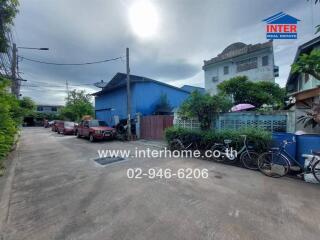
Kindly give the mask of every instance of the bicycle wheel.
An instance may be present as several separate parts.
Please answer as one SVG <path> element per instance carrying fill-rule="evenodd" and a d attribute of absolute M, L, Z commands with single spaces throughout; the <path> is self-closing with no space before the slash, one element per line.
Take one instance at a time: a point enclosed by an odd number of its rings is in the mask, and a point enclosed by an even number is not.
<path fill-rule="evenodd" d="M 254 151 L 244 151 L 246 152 L 242 153 L 240 158 L 242 163 L 243 164 L 245 168 L 253 170 L 258 170 L 258 162 L 259 154 Z"/>
<path fill-rule="evenodd" d="M 258 159 L 258 167 L 261 172 L 267 176 L 272 177 L 278 178 L 283 176 L 287 174 L 289 170 L 290 166 L 288 160 L 282 155 L 277 152 L 266 152 L 262 154 L 261 154 Z"/>
<path fill-rule="evenodd" d="M 170 144 L 170 146 L 169 146 L 171 151 L 176 150 L 180 150 L 178 151 L 183 150 L 185 149 L 185 148 L 182 142 L 178 139 L 174 139 Z"/>
<path fill-rule="evenodd" d="M 212 160 L 213 158 L 213 160 L 219 162 L 223 162 L 225 159 L 226 158 L 224 154 L 226 153 L 226 147 L 223 145 L 218 145 L 211 147 Z"/>
<path fill-rule="evenodd" d="M 312 168 L 312 172 L 314 176 L 320 184 L 320 160 L 319 160 L 317 161 L 316 161 Z"/>

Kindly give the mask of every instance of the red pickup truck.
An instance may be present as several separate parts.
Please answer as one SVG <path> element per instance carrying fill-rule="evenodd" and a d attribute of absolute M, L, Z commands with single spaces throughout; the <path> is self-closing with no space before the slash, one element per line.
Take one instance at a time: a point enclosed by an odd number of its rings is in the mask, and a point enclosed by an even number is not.
<path fill-rule="evenodd" d="M 78 138 L 82 137 L 86 137 L 89 138 L 90 142 L 94 142 L 96 140 L 110 139 L 114 139 L 116 135 L 116 133 L 115 129 L 108 126 L 104 121 L 97 120 L 93 119 L 95 120 L 84 120 L 79 123 L 77 130 L 77 136 Z"/>

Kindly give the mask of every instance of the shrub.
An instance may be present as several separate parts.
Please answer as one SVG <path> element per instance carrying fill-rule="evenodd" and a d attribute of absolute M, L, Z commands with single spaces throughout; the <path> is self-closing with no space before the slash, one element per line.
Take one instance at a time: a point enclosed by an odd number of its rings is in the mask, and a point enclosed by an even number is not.
<path fill-rule="evenodd" d="M 216 143 L 222 143 L 226 139 L 232 140 L 231 146 L 235 149 L 240 149 L 243 145 L 243 137 L 240 135 L 247 135 L 247 139 L 250 145 L 252 145 L 257 152 L 263 152 L 267 150 L 271 141 L 271 133 L 261 129 L 255 128 L 245 128 L 234 130 L 224 130 L 216 132 L 212 131 L 202 131 L 192 130 L 176 127 L 166 128 L 165 135 L 166 140 L 169 146 L 173 139 L 179 138 L 182 142 L 187 144 L 192 142 L 196 144 L 200 150 L 205 150 L 210 148 Z"/>
<path fill-rule="evenodd" d="M 24 110 L 19 104 L 21 103 L 11 94 L 7 92 L 7 88 L 10 82 L 5 79 L 0 77 L 0 177 L 2 174 L 4 169 L 3 160 L 7 155 L 11 148 L 14 142 L 14 137 L 19 125 L 20 125 Z"/>

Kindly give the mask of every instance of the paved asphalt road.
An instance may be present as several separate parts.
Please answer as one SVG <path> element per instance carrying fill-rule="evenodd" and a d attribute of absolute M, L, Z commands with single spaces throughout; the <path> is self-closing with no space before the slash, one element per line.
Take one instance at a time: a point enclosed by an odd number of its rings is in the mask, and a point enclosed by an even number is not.
<path fill-rule="evenodd" d="M 320 190 L 319 186 L 288 178 L 274 179 L 266 177 L 257 172 L 196 159 L 137 159 L 133 158 L 104 167 L 96 165 L 92 159 L 98 157 L 96 149 L 130 149 L 146 147 L 146 142 L 141 141 L 128 143 L 118 142 L 102 142 L 91 144 L 87 140 L 69 136 L 62 136 L 42 128 L 24 128 L 18 148 L 14 155 L 15 171 L 13 172 L 8 214 L 2 230 L 2 238 L 11 240 L 30 239 L 34 240 L 55 239 L 116 239 L 145 240 L 156 239 L 188 239 L 192 240 L 201 239 L 231 240 L 236 239 L 263 239 L 288 240 L 301 239 L 316 240 L 320 239 Z M 207 168 L 209 172 L 209 179 L 147 179 L 128 179 L 126 175 L 127 168 L 138 167 L 146 170 L 152 167 L 177 169 L 182 168 Z M 3 177 L 0 181 L 6 181 Z"/>

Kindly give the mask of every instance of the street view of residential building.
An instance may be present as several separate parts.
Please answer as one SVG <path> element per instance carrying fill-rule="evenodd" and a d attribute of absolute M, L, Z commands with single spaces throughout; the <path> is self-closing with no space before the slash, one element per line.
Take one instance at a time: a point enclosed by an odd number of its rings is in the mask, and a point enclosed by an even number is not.
<path fill-rule="evenodd" d="M 218 56 L 207 61 L 204 61 L 203 69 L 205 73 L 205 84 L 206 90 L 212 94 L 217 94 L 217 85 L 223 81 L 232 78 L 232 77 L 246 75 L 252 81 L 267 81 L 274 82 L 277 75 L 274 73 L 279 69 L 274 64 L 273 41 L 269 41 L 261 44 L 259 43 L 252 45 L 247 45 L 241 42 L 234 43 L 225 48 Z"/>
<path fill-rule="evenodd" d="M 319 240 L 320 233 L 320 0 L 263 1 L 245 0 L 241 1 L 151 0 L 68 0 L 2 0 L 0 8 L 0 240 L 87 239 L 182 239 L 249 240 L 253 239 L 296 240 L 304 239 Z"/>

